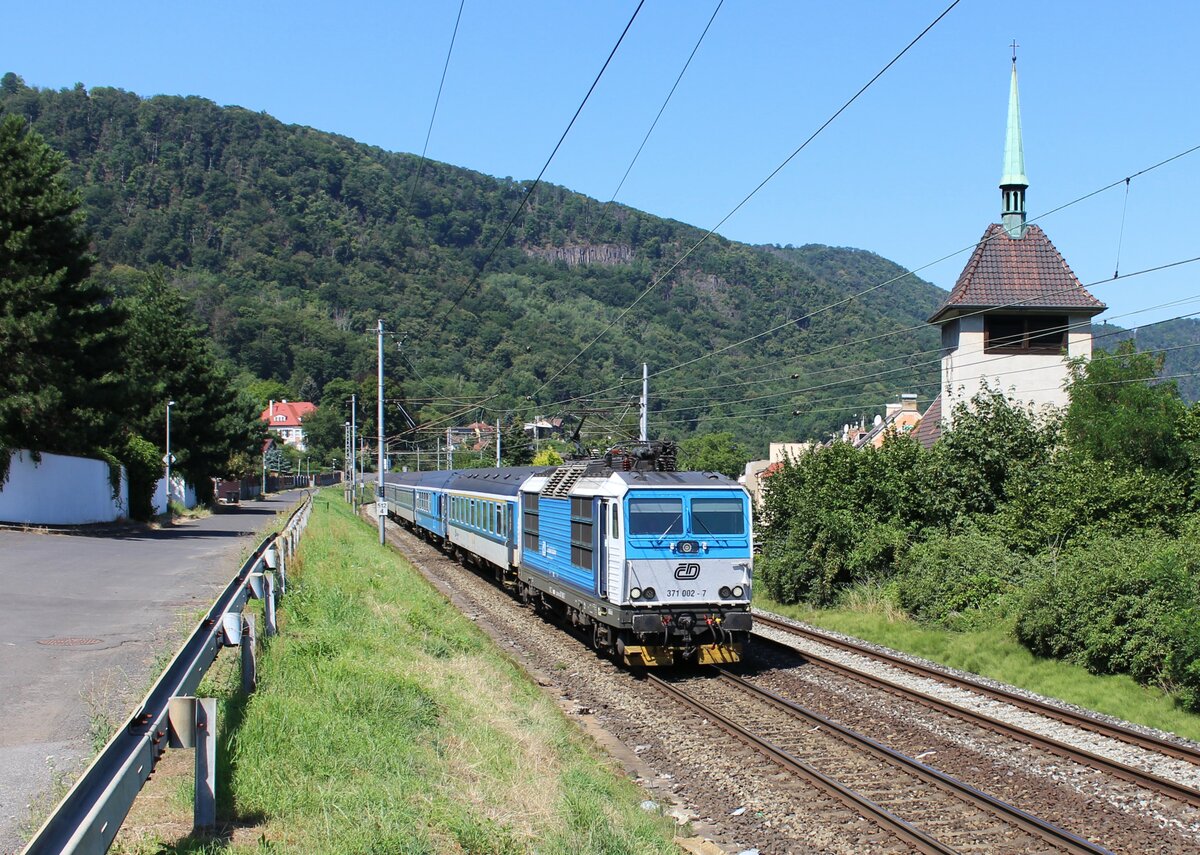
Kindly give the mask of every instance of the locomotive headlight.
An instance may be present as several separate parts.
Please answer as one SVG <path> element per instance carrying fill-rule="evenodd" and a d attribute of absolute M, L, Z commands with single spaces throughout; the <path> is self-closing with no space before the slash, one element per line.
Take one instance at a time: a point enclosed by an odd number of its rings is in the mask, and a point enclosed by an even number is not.
<path fill-rule="evenodd" d="M 655 599 L 656 595 L 655 589 L 652 587 L 647 587 L 643 593 L 645 598 L 649 600 Z"/>
<path fill-rule="evenodd" d="M 643 591 L 638 587 L 632 587 L 629 592 L 630 598 L 635 600 L 641 598 Z"/>
<path fill-rule="evenodd" d="M 728 586 L 722 586 L 719 590 L 719 597 L 722 599 L 727 599 L 732 598 L 733 594 L 731 590 Z"/>
<path fill-rule="evenodd" d="M 741 598 L 744 594 L 744 588 L 740 585 L 733 587 L 732 592 L 733 597 L 737 598 Z"/>

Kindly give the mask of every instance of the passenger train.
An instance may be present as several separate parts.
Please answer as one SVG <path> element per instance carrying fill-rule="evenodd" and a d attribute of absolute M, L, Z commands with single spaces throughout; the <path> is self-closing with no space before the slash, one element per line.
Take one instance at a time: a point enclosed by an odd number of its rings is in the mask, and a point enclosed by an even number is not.
<path fill-rule="evenodd" d="M 385 479 L 387 514 L 450 553 L 492 574 L 523 601 L 574 626 L 597 649 L 633 666 L 730 663 L 740 660 L 751 628 L 752 524 L 749 496 L 741 485 L 716 473 L 665 471 L 656 448 L 647 445 L 600 459 L 573 461 L 557 466 L 459 470 L 389 474 Z"/>

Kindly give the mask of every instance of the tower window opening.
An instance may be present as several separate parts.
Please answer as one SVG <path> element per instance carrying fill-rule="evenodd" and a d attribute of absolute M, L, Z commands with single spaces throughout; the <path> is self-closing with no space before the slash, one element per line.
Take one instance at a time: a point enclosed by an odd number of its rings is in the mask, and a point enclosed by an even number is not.
<path fill-rule="evenodd" d="M 1012 315 L 999 314 L 984 316 L 984 353 L 1059 354 L 1067 348 L 1067 315 Z"/>

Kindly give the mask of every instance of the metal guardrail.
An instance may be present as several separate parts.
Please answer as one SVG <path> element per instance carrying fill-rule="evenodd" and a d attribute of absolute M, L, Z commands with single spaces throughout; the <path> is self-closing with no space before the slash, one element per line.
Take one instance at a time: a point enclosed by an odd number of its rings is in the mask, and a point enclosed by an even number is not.
<path fill-rule="evenodd" d="M 294 554 L 313 507 L 310 493 L 280 532 L 262 540 L 166 668 L 135 713 L 112 738 L 24 849 L 24 855 L 50 855 L 54 853 L 103 853 L 108 850 L 135 799 L 168 747 L 196 747 L 196 779 L 195 826 L 200 829 L 215 824 L 215 700 L 191 697 L 222 647 L 241 646 L 242 688 L 250 692 L 256 683 L 255 637 L 252 617 L 241 613 L 250 597 L 264 600 L 266 634 L 274 635 L 276 598 L 287 590 L 287 564 Z"/>

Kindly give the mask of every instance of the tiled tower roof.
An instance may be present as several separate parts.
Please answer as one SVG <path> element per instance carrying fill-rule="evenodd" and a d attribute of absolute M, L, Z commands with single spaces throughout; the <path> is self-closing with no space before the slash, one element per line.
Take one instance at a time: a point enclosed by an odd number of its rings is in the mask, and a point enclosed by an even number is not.
<path fill-rule="evenodd" d="M 1063 310 L 1092 315 L 1102 312 L 1107 307 L 1083 287 L 1062 256 L 1037 225 L 1028 225 L 1022 238 L 1012 238 L 1001 224 L 990 224 L 986 230 L 946 301 L 930 319 L 929 323 L 938 323 L 958 310 L 966 311 L 1007 308 L 1018 310 Z"/>

